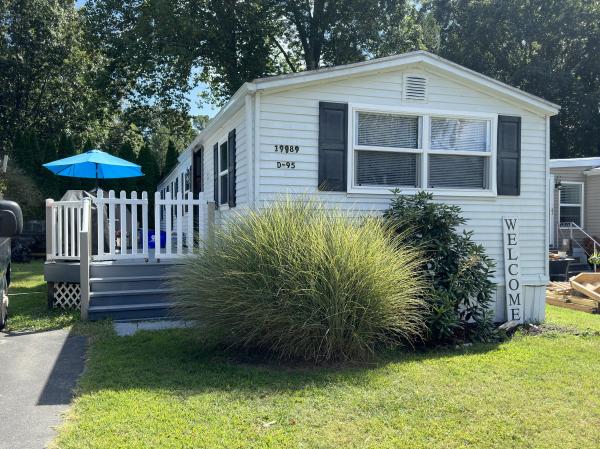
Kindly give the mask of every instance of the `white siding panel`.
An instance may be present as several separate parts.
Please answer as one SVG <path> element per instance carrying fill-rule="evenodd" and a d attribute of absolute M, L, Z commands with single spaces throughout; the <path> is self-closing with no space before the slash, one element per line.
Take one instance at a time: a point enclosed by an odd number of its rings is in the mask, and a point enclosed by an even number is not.
<path fill-rule="evenodd" d="M 265 93 L 261 96 L 259 137 L 261 143 L 258 154 L 260 171 L 259 200 L 267 203 L 286 194 L 315 197 L 335 208 L 353 211 L 356 215 L 379 214 L 388 207 L 391 195 L 350 194 L 339 192 L 321 192 L 317 191 L 318 175 L 318 101 L 326 101 L 398 106 L 402 104 L 402 72 L 390 72 L 359 78 L 342 80 L 270 94 Z M 429 78 L 428 102 L 425 106 L 445 110 L 469 111 L 522 116 L 521 196 L 517 197 L 437 197 L 436 200 L 460 206 L 467 221 L 466 229 L 474 231 L 474 239 L 485 246 L 488 254 L 496 260 L 496 277 L 501 287 L 503 281 L 501 216 L 514 215 L 521 217 L 521 246 L 523 279 L 532 286 L 525 289 L 530 316 L 537 319 L 543 316 L 543 301 L 539 292 L 546 277 L 545 268 L 546 249 L 545 227 L 547 213 L 546 188 L 545 118 L 534 114 L 460 84 L 430 73 L 421 73 Z M 300 153 L 290 155 L 275 153 L 273 145 L 291 144 L 300 146 Z M 276 161 L 295 161 L 296 169 L 276 169 Z M 496 317 L 502 320 L 504 303 L 500 300 L 496 304 Z M 420 74 L 411 69 L 410 74 Z M 504 294 L 499 289 L 499 298 Z"/>

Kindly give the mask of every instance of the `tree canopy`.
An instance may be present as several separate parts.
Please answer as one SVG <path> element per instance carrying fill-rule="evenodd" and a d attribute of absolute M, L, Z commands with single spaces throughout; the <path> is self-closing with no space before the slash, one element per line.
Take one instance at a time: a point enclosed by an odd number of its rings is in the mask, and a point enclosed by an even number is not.
<path fill-rule="evenodd" d="M 5 0 L 0 3 L 0 153 L 8 152 L 23 176 L 29 176 L 42 195 L 57 196 L 73 181 L 57 180 L 39 166 L 53 158 L 66 157 L 93 146 L 143 162 L 150 175 L 141 183 L 153 190 L 147 181 L 172 166 L 176 151 L 185 148 L 206 124 L 207 116 L 191 117 L 189 94 L 202 83 L 207 84 L 199 100 L 221 106 L 245 82 L 254 78 L 348 63 L 424 48 L 472 69 L 562 105 L 562 110 L 552 123 L 552 157 L 598 156 L 600 147 L 600 0 L 151 0 L 89 0 L 78 10 L 72 0 Z"/>

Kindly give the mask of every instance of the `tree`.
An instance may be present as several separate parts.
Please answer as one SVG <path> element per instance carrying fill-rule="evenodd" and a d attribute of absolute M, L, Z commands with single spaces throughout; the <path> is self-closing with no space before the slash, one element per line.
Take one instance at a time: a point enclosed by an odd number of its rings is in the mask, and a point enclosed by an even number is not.
<path fill-rule="evenodd" d="M 163 177 L 170 172 L 172 168 L 176 166 L 178 162 L 178 158 L 179 154 L 177 150 L 173 141 L 169 140 L 168 148 L 166 153 L 163 171 Z"/>
<path fill-rule="evenodd" d="M 141 167 L 144 176 L 140 178 L 136 178 L 136 186 L 139 191 L 146 191 L 150 194 L 156 190 L 156 187 L 160 179 L 160 171 L 158 162 L 155 153 L 148 145 L 144 145 L 140 151 L 137 162 Z"/>
<path fill-rule="evenodd" d="M 551 145 L 552 157 L 570 157 L 598 155 L 600 151 L 600 76 L 600 2 L 596 0 L 542 0 L 464 1 L 433 0 L 427 3 L 441 27 L 440 53 L 453 61 L 559 104 L 563 109 L 552 121 Z"/>
<path fill-rule="evenodd" d="M 437 33 L 423 30 L 422 21 L 432 28 L 433 23 L 423 20 L 429 16 L 416 8 L 414 2 L 405 0 L 206 0 L 194 2 L 179 0 L 120 1 L 112 0 L 91 0 L 86 7 L 86 16 L 96 43 L 110 57 L 122 62 L 114 64 L 116 78 L 127 75 L 132 79 L 148 80 L 131 87 L 135 98 L 152 98 L 160 103 L 178 109 L 185 98 L 181 93 L 190 91 L 200 80 L 210 86 L 203 98 L 221 106 L 244 82 L 259 77 L 363 60 L 370 57 L 435 46 L 437 42 Z"/>
<path fill-rule="evenodd" d="M 83 32 L 73 1 L 23 0 L 4 0 L 0 5 L 0 86 L 0 152 L 11 151 L 16 135 L 25 131 L 34 132 L 41 140 L 58 137 L 59 132 L 80 133 L 92 132 L 91 128 L 98 126 L 118 105 L 106 99 L 104 86 L 95 83 L 95 74 L 104 61 L 101 57 L 93 54 L 93 49 L 85 45 Z"/>
<path fill-rule="evenodd" d="M 360 61 L 369 58 L 418 49 L 429 48 L 435 45 L 436 33 L 432 39 L 428 33 L 424 33 L 418 22 L 427 16 L 418 12 L 413 2 L 402 0 L 391 1 L 381 0 L 316 0 L 312 1 L 300 0 L 277 0 L 284 21 L 287 25 L 285 35 L 292 48 L 300 50 L 306 69 L 316 69 L 322 66 L 345 64 Z"/>

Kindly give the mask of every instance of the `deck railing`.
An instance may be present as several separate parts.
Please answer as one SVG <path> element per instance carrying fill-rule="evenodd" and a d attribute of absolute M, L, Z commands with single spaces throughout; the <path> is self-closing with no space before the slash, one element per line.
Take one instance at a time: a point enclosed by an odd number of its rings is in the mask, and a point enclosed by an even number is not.
<path fill-rule="evenodd" d="M 51 200 L 46 200 L 46 213 L 47 247 L 46 251 L 47 255 L 47 260 L 79 260 L 80 255 L 79 240 L 78 236 L 82 218 L 83 210 L 83 201 L 55 201 Z"/>
<path fill-rule="evenodd" d="M 103 191 L 98 191 L 98 197 L 90 199 L 91 207 L 87 209 L 89 214 L 91 247 L 91 259 L 96 261 L 133 259 L 154 260 L 178 258 L 191 253 L 206 237 L 210 223 L 214 216 L 211 209 L 212 203 L 207 203 L 202 192 L 195 199 L 193 194 L 189 193 L 184 197 L 181 192 L 174 197 L 168 194 L 162 197 L 158 191 L 154 196 L 154 232 L 151 232 L 150 205 L 147 193 L 143 191 L 140 198 L 135 191 L 128 196 L 126 192 L 121 191 L 118 196 L 111 190 L 106 197 Z M 54 201 L 50 199 L 46 201 L 47 260 L 76 261 L 80 259 L 79 237 L 85 200 L 73 201 Z"/>

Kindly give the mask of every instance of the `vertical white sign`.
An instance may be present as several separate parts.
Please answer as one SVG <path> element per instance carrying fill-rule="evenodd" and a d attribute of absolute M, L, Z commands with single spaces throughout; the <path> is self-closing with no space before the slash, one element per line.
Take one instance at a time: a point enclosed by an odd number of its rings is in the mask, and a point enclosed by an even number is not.
<path fill-rule="evenodd" d="M 520 323 L 524 323 L 524 299 L 522 293 L 522 287 L 520 269 L 519 227 L 518 217 L 502 217 L 503 227 L 504 257 L 504 263 L 506 298 L 507 321 L 515 321 Z"/>

